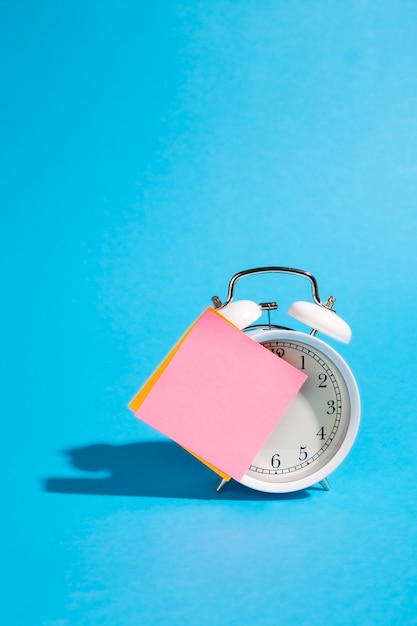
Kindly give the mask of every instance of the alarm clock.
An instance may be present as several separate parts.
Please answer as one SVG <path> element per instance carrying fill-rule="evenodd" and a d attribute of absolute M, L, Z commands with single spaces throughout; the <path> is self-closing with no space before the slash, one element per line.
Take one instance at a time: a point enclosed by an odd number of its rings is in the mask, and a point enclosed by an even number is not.
<path fill-rule="evenodd" d="M 245 270 L 236 274 L 230 279 L 226 301 L 222 303 L 217 295 L 212 298 L 214 307 L 219 313 L 268 350 L 305 374 L 307 379 L 283 415 L 239 482 L 250 488 L 261 491 L 275 493 L 293 492 L 319 484 L 327 491 L 330 487 L 328 477 L 343 461 L 351 449 L 357 436 L 360 420 L 360 397 L 357 384 L 351 370 L 340 354 L 324 340 L 317 336 L 317 332 L 346 344 L 351 340 L 351 331 L 348 325 L 333 309 L 335 299 L 332 295 L 324 302 L 320 299 L 317 280 L 307 271 L 285 267 L 272 266 Z M 312 301 L 296 301 L 288 308 L 288 314 L 309 327 L 310 331 L 302 332 L 271 323 L 271 311 L 278 310 L 277 302 L 266 302 L 258 304 L 249 300 L 234 301 L 234 289 L 237 281 L 250 275 L 266 273 L 290 274 L 307 279 L 311 283 Z M 264 310 L 269 318 L 266 324 L 255 324 Z M 221 489 L 228 480 L 222 479 L 216 489 Z"/>

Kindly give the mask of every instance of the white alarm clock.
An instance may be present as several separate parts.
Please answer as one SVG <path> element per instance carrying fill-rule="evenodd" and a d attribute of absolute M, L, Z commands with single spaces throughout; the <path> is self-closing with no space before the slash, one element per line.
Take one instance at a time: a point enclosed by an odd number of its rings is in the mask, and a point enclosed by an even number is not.
<path fill-rule="evenodd" d="M 329 490 L 328 475 L 338 467 L 350 451 L 357 435 L 360 419 L 360 398 L 355 378 L 343 358 L 327 343 L 316 336 L 317 331 L 345 343 L 350 342 L 351 334 L 349 326 L 331 309 L 336 299 L 331 295 L 325 303 L 320 300 L 317 282 L 313 275 L 306 271 L 292 268 L 271 266 L 245 270 L 234 275 L 229 282 L 228 295 L 223 305 L 217 296 L 212 298 L 214 306 L 218 312 L 241 329 L 254 340 L 307 375 L 306 381 L 250 465 L 240 482 L 250 488 L 266 492 L 284 493 L 305 489 L 319 482 L 325 490 Z M 312 287 L 312 302 L 297 301 L 288 308 L 289 315 L 310 327 L 310 332 L 301 332 L 271 324 L 271 311 L 279 308 L 275 302 L 257 303 L 248 300 L 233 301 L 235 282 L 245 276 L 270 272 L 297 275 L 308 279 Z M 264 309 L 268 313 L 268 324 L 254 325 Z M 223 479 L 218 486 L 219 491 L 227 481 Z"/>

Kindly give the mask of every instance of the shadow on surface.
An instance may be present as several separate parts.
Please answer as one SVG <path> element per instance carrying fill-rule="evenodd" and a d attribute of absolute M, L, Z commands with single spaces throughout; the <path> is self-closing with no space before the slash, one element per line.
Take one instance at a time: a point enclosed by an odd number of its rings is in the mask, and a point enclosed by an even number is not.
<path fill-rule="evenodd" d="M 64 451 L 74 468 L 90 472 L 107 472 L 109 476 L 91 477 L 47 478 L 45 482 L 45 490 L 52 493 L 108 495 L 179 498 L 207 500 L 279 500 L 302 499 L 310 496 L 306 490 L 287 494 L 272 494 L 260 492 L 247 488 L 232 480 L 219 493 L 215 490 L 220 479 L 216 474 L 175 443 L 170 441 L 154 441 L 133 443 L 122 445 L 96 444 Z"/>

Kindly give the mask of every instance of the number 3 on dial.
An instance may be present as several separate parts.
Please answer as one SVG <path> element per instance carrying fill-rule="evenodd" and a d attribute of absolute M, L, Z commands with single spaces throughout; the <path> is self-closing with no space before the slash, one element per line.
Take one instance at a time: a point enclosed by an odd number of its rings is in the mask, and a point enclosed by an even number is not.
<path fill-rule="evenodd" d="M 306 374 L 308 378 L 264 445 L 255 458 L 241 481 L 249 487 L 272 492 L 286 492 L 305 488 L 322 480 L 337 467 L 349 451 L 355 438 L 359 423 L 359 396 L 356 383 L 350 370 L 340 355 L 327 344 L 313 335 L 282 329 L 257 329 L 247 331 L 251 337 L 273 353 Z"/>

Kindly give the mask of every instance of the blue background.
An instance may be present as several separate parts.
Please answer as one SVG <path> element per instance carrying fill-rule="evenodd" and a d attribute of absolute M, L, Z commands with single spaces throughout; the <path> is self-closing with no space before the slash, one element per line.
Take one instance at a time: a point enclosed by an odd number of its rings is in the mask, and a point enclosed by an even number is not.
<path fill-rule="evenodd" d="M 134 625 L 417 624 L 416 372 L 417 6 L 414 2 L 266 0 L 174 2 L 23 2 L 1 2 L 1 73 L 2 453 L 2 537 L 1 622 L 11 626 Z M 332 475 L 330 493 L 313 488 L 286 498 L 257 493 L 234 483 L 216 495 L 217 477 L 176 446 L 134 418 L 125 405 L 214 294 L 224 298 L 229 278 L 242 269 L 271 264 L 306 268 L 317 277 L 322 297 L 337 296 L 337 311 L 353 328 L 352 344 L 338 348 L 356 375 L 362 396 L 364 420 L 352 454 Z M 296 277 L 242 281 L 238 296 L 279 300 L 284 321 L 287 300 L 310 298 L 309 285 Z"/>

